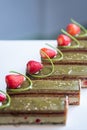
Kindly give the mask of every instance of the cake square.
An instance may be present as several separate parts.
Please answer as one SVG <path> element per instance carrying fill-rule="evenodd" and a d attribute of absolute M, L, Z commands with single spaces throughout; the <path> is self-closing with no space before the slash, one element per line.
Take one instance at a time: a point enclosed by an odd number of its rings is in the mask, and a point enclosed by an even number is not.
<path fill-rule="evenodd" d="M 49 124 L 47 123 L 52 124 L 65 124 L 66 122 L 68 106 L 68 101 L 66 96 L 65 100 L 59 97 L 44 97 L 40 96 L 42 97 L 22 95 L 16 96 L 18 95 L 12 95 L 11 98 L 11 103 L 9 107 L 4 109 L 0 110 L 0 125 L 6 125 L 13 124 L 11 125 L 23 124 L 21 125 L 26 124 Z"/>
<path fill-rule="evenodd" d="M 52 97 L 54 95 L 56 97 L 60 97 L 65 98 L 65 96 L 68 96 L 69 100 L 69 104 L 72 105 L 79 105 L 80 103 L 80 93 L 81 81 L 79 80 L 55 80 L 49 79 L 47 80 L 35 80 L 31 81 L 33 82 L 32 88 L 26 91 L 20 92 L 13 92 L 9 90 L 11 89 L 7 89 L 8 94 L 11 95 L 26 95 L 26 94 L 30 96 L 30 95 L 33 96 L 31 95 L 36 96 L 34 95 L 39 96 L 43 96 Z M 29 85 L 29 84 L 26 80 L 21 86 L 21 88 L 23 88 Z"/>

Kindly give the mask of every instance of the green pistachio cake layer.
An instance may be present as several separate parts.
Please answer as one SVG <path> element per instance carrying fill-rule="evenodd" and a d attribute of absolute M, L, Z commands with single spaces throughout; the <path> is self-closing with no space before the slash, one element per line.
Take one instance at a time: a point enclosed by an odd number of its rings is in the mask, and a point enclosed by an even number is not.
<path fill-rule="evenodd" d="M 41 80 L 34 80 L 32 81 L 33 83 L 32 88 L 29 90 L 21 92 L 22 91 L 18 92 L 13 92 L 9 90 L 11 89 L 7 89 L 9 95 L 26 95 L 26 94 L 30 96 L 30 95 L 43 96 L 52 97 L 54 95 L 56 97 L 58 97 L 59 96 L 64 98 L 65 96 L 65 95 L 69 97 L 69 104 L 73 105 L 80 104 L 80 89 L 81 83 L 79 79 L 79 81 L 77 80 L 43 80 L 45 81 Z M 21 88 L 27 87 L 29 84 L 26 80 L 21 86 Z"/>
<path fill-rule="evenodd" d="M 87 78 L 87 65 L 72 65 L 74 64 L 70 65 L 65 65 L 67 64 L 63 65 L 55 64 L 54 67 L 54 72 L 49 76 L 42 79 L 81 79 Z M 36 75 L 45 75 L 49 73 L 50 73 L 50 72 L 52 68 L 51 67 L 53 66 L 49 65 L 44 65 L 44 67 L 39 74 Z M 39 79 L 36 77 L 37 78 L 30 76 L 32 75 L 26 74 L 29 76 L 33 79 Z M 39 78 L 41 79 L 43 78 Z"/>
<path fill-rule="evenodd" d="M 76 80 L 53 80 L 47 79 L 49 80 L 35 80 L 31 81 L 33 82 L 32 88 L 31 89 L 26 91 L 27 92 L 24 91 L 19 93 L 61 93 L 63 90 L 63 93 L 65 93 L 77 91 L 77 93 L 80 89 L 80 81 Z M 26 80 L 21 86 L 21 88 L 27 87 L 29 84 Z M 15 94 L 15 93 L 10 91 L 10 89 L 7 89 L 8 93 L 11 94 Z"/>
<path fill-rule="evenodd" d="M 75 63 L 73 64 L 87 64 L 87 51 L 83 51 L 79 50 L 78 51 L 74 50 L 70 51 L 72 50 L 64 50 L 66 51 L 62 51 L 63 55 L 63 59 L 60 61 L 56 60 L 60 57 L 59 56 L 58 54 L 57 57 L 53 58 L 52 62 L 53 60 L 53 63 L 58 63 L 58 64 L 62 63 L 66 64 L 70 63 L 69 64 Z M 44 59 L 46 60 L 42 59 L 42 61 L 44 64 L 49 63 L 50 63 L 49 60 Z"/>
<path fill-rule="evenodd" d="M 58 48 L 60 48 L 62 50 L 68 49 L 72 50 L 76 49 L 74 50 L 81 50 L 79 49 L 87 50 L 87 40 L 79 40 L 80 44 L 81 45 L 77 48 L 61 48 L 59 45 Z M 76 44 L 73 40 L 72 45 L 76 45 Z"/>
<path fill-rule="evenodd" d="M 11 103 L 9 107 L 4 109 L 0 110 L 0 125 L 5 124 L 23 124 L 40 123 L 64 123 L 66 122 L 67 108 L 68 102 L 67 104 L 67 99 L 66 97 L 66 101 L 61 98 L 57 97 L 37 97 L 21 96 L 11 96 Z M 55 120 L 56 118 L 56 122 Z"/>

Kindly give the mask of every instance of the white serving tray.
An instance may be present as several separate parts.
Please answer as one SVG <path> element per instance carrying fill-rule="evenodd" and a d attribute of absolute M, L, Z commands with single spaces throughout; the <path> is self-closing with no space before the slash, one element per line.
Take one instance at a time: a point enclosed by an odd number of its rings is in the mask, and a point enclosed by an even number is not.
<path fill-rule="evenodd" d="M 39 52 L 40 48 L 45 47 L 47 47 L 48 46 L 44 44 L 47 43 L 51 44 L 55 46 L 57 45 L 56 40 L 31 40 L 29 41 L 0 41 L 0 89 L 5 91 L 6 87 L 5 80 L 5 75 L 9 74 L 10 69 L 11 70 L 14 70 L 19 72 L 21 73 L 25 73 L 26 65 L 26 63 L 30 60 L 35 60 L 40 61 L 40 57 Z M 10 130 L 8 129 L 17 130 L 22 130 L 26 128 L 26 130 L 45 130 L 43 129 L 48 130 L 48 129 L 51 130 L 87 130 L 87 89 L 81 89 L 81 101 L 80 106 L 69 106 L 68 117 L 67 116 L 67 121 L 66 125 L 28 125 L 6 126 L 0 126 L 0 130 Z"/>

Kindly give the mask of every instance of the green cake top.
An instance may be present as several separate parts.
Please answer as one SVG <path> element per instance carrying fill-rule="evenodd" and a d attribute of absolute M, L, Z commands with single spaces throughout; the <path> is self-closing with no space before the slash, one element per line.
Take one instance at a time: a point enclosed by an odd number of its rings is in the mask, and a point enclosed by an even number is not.
<path fill-rule="evenodd" d="M 80 47 L 81 48 L 87 48 L 87 40 L 79 40 L 80 44 L 79 48 Z M 72 44 L 75 44 L 74 40 Z"/>
<path fill-rule="evenodd" d="M 68 79 L 72 78 L 73 79 L 74 78 L 75 80 L 75 78 L 78 79 L 78 78 L 81 79 L 86 78 L 87 76 L 87 65 L 75 65 L 71 64 L 73 65 L 67 64 L 69 65 L 65 64 L 61 65 L 57 64 L 56 63 L 54 67 L 54 71 L 49 77 L 43 78 L 46 79 L 53 79 L 51 78 L 56 79 L 61 79 L 66 78 L 66 79 L 70 78 Z M 51 68 L 51 65 L 43 65 L 45 66 L 38 74 L 37 73 L 38 77 L 33 77 L 32 75 L 28 75 L 27 73 L 27 75 L 31 77 L 33 79 L 40 79 L 38 78 L 40 74 L 41 75 L 44 75 L 49 73 Z"/>
<path fill-rule="evenodd" d="M 87 74 L 87 66 L 85 65 L 55 65 L 54 67 L 54 71 L 51 76 L 52 77 L 57 76 L 57 77 L 61 75 L 68 75 L 71 76 L 69 75 L 73 76 L 71 75 L 79 76 L 77 75 L 81 76 L 79 75 L 83 76 L 82 75 L 86 76 Z M 45 68 L 41 71 L 42 75 L 43 73 L 47 73 L 51 70 L 47 68 L 50 68 L 50 65 L 45 65 Z"/>
<path fill-rule="evenodd" d="M 45 113 L 56 112 L 61 112 L 65 110 L 65 101 L 63 99 L 56 97 L 34 97 L 22 96 L 16 97 L 18 96 L 12 96 L 11 99 L 11 103 L 9 107 L 2 110 L 0 111 L 4 112 L 8 112 L 11 113 L 9 112 L 16 113 L 23 113 L 21 112 L 26 113 L 32 113 L 32 115 L 35 111 L 35 113 L 39 113 L 39 112 L 43 113 L 47 112 Z"/>
<path fill-rule="evenodd" d="M 64 56 L 63 54 L 64 57 L 62 61 L 65 60 L 81 60 L 79 61 L 85 60 L 83 61 L 87 60 L 87 53 L 83 52 L 63 52 Z"/>
<path fill-rule="evenodd" d="M 82 48 L 86 49 L 87 47 L 87 40 L 79 40 L 80 44 L 78 48 Z M 63 48 L 60 46 L 58 46 L 58 48 L 63 49 L 73 49 L 71 48 Z M 72 43 L 73 46 L 76 44 L 73 40 Z M 77 49 L 77 48 L 76 47 L 76 49 Z"/>
<path fill-rule="evenodd" d="M 50 90 L 57 90 L 58 92 L 58 90 L 62 91 L 65 90 L 66 91 L 73 90 L 77 91 L 75 90 L 79 90 L 79 86 L 78 81 L 70 80 L 65 80 L 67 81 L 61 80 L 43 80 L 45 81 L 39 80 L 35 80 L 37 81 L 33 81 L 33 85 L 32 90 L 40 90 L 45 91 L 43 90 L 49 89 L 49 94 L 50 92 Z"/>
<path fill-rule="evenodd" d="M 69 61 L 73 61 L 71 60 L 76 61 L 80 60 L 78 61 L 82 62 L 84 61 L 87 60 L 87 53 L 85 52 L 79 52 L 75 51 L 77 52 L 74 52 L 70 51 L 72 52 L 68 51 L 70 52 L 66 51 L 68 52 L 63 52 L 63 60 L 62 58 L 61 63 L 63 61 L 67 61 L 65 60 Z M 46 62 L 49 63 L 49 61 L 47 60 L 42 59 L 42 60 L 45 64 Z M 58 63 L 60 62 L 56 60 L 53 60 L 53 63 L 57 62 Z M 59 58 L 59 55 L 58 55 L 54 58 L 52 59 L 55 59 Z"/>
<path fill-rule="evenodd" d="M 49 93 L 47 94 L 52 93 L 61 93 L 59 92 L 63 93 L 66 92 L 64 93 L 71 92 L 75 91 L 75 92 L 80 90 L 80 84 L 78 80 L 34 80 L 33 81 L 32 80 L 33 84 L 31 89 L 26 91 L 27 92 L 20 92 L 22 95 L 22 93 L 26 94 L 31 93 L 42 93 L 44 94 Z M 30 84 L 26 81 L 20 86 L 23 88 L 24 88 Z M 9 94 L 14 94 L 14 95 L 18 93 L 16 92 L 11 92 L 9 88 L 8 91 Z"/>

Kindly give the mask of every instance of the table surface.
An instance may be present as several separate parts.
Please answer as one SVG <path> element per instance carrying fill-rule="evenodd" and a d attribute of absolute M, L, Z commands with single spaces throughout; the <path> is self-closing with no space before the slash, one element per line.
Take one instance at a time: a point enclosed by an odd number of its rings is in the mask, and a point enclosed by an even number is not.
<path fill-rule="evenodd" d="M 0 41 L 0 89 L 5 91 L 6 89 L 5 79 L 5 75 L 9 74 L 9 71 L 13 70 L 17 71 L 21 73 L 25 73 L 26 65 L 26 63 L 30 60 L 35 60 L 40 61 L 40 57 L 39 52 L 40 48 L 45 47 L 49 47 L 44 43 L 48 43 L 51 44 L 55 46 L 57 45 L 56 41 L 52 40 L 33 40 L 29 41 Z M 66 125 L 27 125 L 7 126 L 0 126 L 0 130 L 2 129 L 6 130 L 10 129 L 15 130 L 19 130 L 27 128 L 25 129 L 28 130 L 37 130 L 35 129 L 41 130 L 45 129 L 46 130 L 50 129 L 51 130 L 87 130 L 87 120 L 86 122 L 87 114 L 87 89 L 81 89 L 81 102 L 79 106 L 69 106 L 68 114 L 67 118 L 67 122 Z"/>

